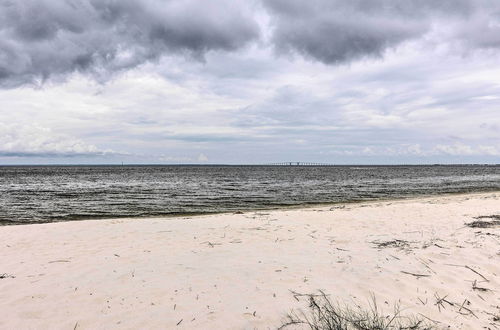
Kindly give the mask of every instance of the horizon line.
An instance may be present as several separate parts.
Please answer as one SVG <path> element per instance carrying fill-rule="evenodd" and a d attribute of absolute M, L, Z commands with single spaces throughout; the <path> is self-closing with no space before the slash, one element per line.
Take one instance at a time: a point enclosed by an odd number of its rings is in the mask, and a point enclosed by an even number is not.
<path fill-rule="evenodd" d="M 31 164 L 27 163 L 11 164 L 0 164 L 0 167 L 25 166 L 118 166 L 116 167 L 123 166 L 262 166 L 285 167 L 309 167 L 360 166 L 499 166 L 500 163 L 375 163 L 371 164 L 365 163 L 347 163 L 343 164 L 306 162 L 281 162 L 279 163 L 43 163 Z"/>

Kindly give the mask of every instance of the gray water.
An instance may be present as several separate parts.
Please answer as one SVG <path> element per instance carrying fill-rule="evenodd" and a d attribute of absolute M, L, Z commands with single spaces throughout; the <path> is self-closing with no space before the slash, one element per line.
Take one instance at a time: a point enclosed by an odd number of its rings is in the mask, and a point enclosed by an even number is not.
<path fill-rule="evenodd" d="M 500 190 L 500 166 L 465 165 L 459 166 L 259 166 L 8 166 L 0 167 L 0 224 L 18 224 L 118 217 L 143 217 L 209 213 L 306 205 L 408 197 L 423 195 Z"/>

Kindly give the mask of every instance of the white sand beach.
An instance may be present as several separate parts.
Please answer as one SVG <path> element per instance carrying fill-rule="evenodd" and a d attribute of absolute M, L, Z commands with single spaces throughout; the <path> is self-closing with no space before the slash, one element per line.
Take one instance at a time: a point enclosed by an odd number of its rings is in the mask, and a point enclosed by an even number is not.
<path fill-rule="evenodd" d="M 0 261 L 0 329 L 276 329 L 292 309 L 307 309 L 307 300 L 293 295 L 291 291 L 306 294 L 324 290 L 332 300 L 352 306 L 367 306 L 373 294 L 380 309 L 390 314 L 395 304 L 400 304 L 403 315 L 420 315 L 438 328 L 463 329 L 500 329 L 500 227 L 472 228 L 465 226 L 479 216 L 500 215 L 500 192 L 487 193 L 426 197 L 406 200 L 357 203 L 299 209 L 264 211 L 177 218 L 129 219 L 100 220 L 0 227 L 1 254 Z"/>

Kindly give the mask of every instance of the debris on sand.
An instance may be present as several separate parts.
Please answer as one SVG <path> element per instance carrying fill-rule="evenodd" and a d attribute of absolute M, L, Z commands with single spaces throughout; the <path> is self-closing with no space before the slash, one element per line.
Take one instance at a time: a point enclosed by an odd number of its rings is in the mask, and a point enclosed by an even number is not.
<path fill-rule="evenodd" d="M 489 216 L 481 216 L 474 218 L 479 220 L 464 224 L 467 226 L 473 228 L 491 228 L 500 227 L 500 215 L 491 215 Z M 480 219 L 490 219 L 492 220 L 486 221 Z"/>
<path fill-rule="evenodd" d="M 374 241 L 370 242 L 375 245 L 376 245 L 376 247 L 380 249 L 383 248 L 398 248 L 402 249 L 407 248 L 410 246 L 408 241 L 404 240 L 396 239 L 388 241 Z"/>

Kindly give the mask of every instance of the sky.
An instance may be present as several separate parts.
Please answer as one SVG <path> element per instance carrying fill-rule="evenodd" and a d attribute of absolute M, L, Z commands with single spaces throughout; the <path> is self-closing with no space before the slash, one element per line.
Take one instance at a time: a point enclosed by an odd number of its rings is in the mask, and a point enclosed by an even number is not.
<path fill-rule="evenodd" d="M 490 0 L 104 0 L 0 0 L 0 164 L 169 164 L 188 163 L 211 164 L 262 164 L 290 161 L 356 164 L 500 163 L 500 0 Z"/>

